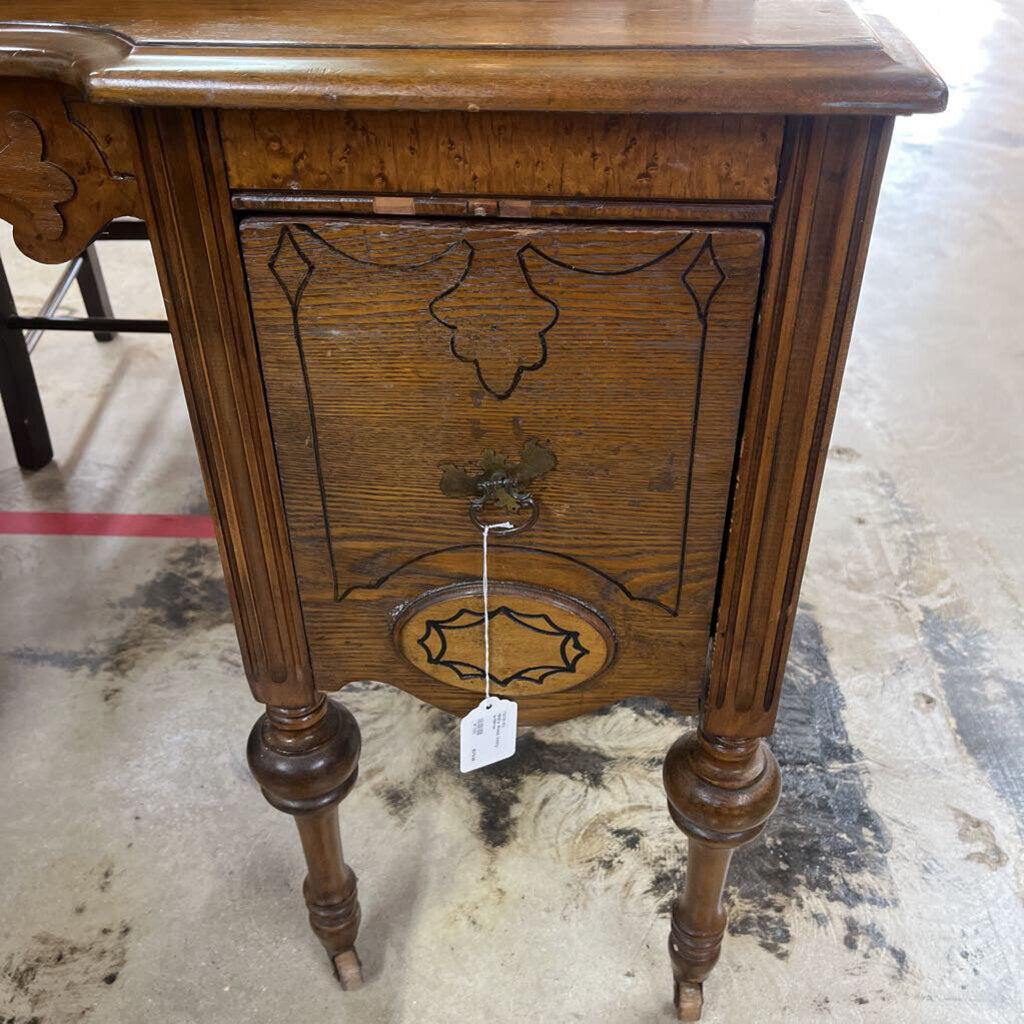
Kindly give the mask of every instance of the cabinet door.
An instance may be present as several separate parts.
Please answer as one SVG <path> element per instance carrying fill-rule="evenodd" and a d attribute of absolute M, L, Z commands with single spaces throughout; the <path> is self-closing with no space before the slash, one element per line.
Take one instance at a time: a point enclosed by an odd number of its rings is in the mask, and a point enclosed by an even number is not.
<path fill-rule="evenodd" d="M 470 515 L 475 498 L 490 498 L 476 518 L 508 519 L 523 529 L 492 544 L 492 685 L 520 701 L 525 721 L 553 720 L 630 695 L 652 694 L 693 711 L 702 686 L 761 264 L 763 233 L 752 229 L 377 220 L 246 220 L 241 235 L 304 616 L 318 687 L 333 690 L 357 678 L 380 678 L 441 706 L 460 711 L 479 698 L 483 678 L 480 531 Z"/>

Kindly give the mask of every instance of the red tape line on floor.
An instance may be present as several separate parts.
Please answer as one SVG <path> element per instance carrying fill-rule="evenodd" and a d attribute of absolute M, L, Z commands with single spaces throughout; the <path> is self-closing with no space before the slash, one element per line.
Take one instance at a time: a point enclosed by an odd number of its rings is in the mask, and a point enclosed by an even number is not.
<path fill-rule="evenodd" d="M 187 539 L 215 539 L 214 524 L 209 516 L 187 515 L 81 513 L 0 511 L 0 534 L 133 537 Z"/>

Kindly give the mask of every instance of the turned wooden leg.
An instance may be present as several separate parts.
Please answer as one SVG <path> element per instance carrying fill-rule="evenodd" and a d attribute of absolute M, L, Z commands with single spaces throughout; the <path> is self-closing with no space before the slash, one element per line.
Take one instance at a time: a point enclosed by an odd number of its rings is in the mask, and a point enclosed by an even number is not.
<path fill-rule="evenodd" d="M 357 778 L 360 743 L 359 727 L 349 710 L 322 697 L 311 707 L 298 709 L 268 707 L 251 732 L 247 752 L 249 765 L 267 800 L 278 809 L 295 816 L 308 869 L 303 889 L 312 928 L 329 954 L 343 989 L 354 989 L 362 983 L 361 965 L 354 947 L 360 919 L 355 872 L 344 862 L 338 824 L 338 804 L 347 794 Z"/>
<path fill-rule="evenodd" d="M 688 838 L 688 855 L 685 890 L 673 905 L 669 947 L 675 981 L 675 1003 L 679 1021 L 700 1020 L 703 998 L 702 986 L 718 959 L 727 918 L 720 902 L 733 849 L 757 837 L 778 801 L 781 780 L 775 756 L 760 738 L 738 739 L 710 735 L 701 730 L 684 735 L 670 748 L 664 764 L 664 780 L 671 817 Z"/>

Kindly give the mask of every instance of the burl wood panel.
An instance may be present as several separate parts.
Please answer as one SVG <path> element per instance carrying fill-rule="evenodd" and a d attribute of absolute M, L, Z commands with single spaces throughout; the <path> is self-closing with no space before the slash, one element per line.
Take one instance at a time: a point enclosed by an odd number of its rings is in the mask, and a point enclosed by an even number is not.
<path fill-rule="evenodd" d="M 592 604 L 608 620 L 619 642 L 615 666 L 576 689 L 523 703 L 527 720 L 553 720 L 624 696 L 651 692 L 693 711 L 702 682 L 763 246 L 760 230 L 416 222 L 251 220 L 242 224 L 243 247 L 316 684 L 331 689 L 371 673 L 452 710 L 464 710 L 474 698 L 415 673 L 390 644 L 391 620 L 402 605 L 434 587 L 473 580 L 480 574 L 479 532 L 468 519 L 468 501 L 440 493 L 441 464 L 474 465 L 487 448 L 514 459 L 527 441 L 539 440 L 557 455 L 558 467 L 531 485 L 542 509 L 534 527 L 494 543 L 495 580 L 550 588 Z"/>
<path fill-rule="evenodd" d="M 220 126 L 232 188 L 346 192 L 467 194 L 472 195 L 717 200 L 770 200 L 775 192 L 783 118 L 739 116 L 597 115 L 552 113 L 299 111 L 221 111 Z"/>
<path fill-rule="evenodd" d="M 101 106 L 80 100 L 69 87 L 53 82 L 18 79 L 0 80 L 0 217 L 13 224 L 15 244 L 27 255 L 42 262 L 59 263 L 76 257 L 99 229 L 115 217 L 141 212 L 132 148 L 134 131 L 128 112 L 122 108 Z"/>

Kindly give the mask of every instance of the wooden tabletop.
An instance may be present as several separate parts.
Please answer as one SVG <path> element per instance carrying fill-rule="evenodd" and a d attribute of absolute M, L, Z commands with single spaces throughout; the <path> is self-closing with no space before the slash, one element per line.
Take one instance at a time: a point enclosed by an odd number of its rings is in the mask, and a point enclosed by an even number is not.
<path fill-rule="evenodd" d="M 307 0 L 302 5 L 256 0 L 247 3 L 211 0 L 0 0 L 0 74 L 55 77 L 73 83 L 93 99 L 152 104 L 450 109 L 532 109 L 779 113 L 906 112 L 942 109 L 946 87 L 908 42 L 886 23 L 862 17 L 843 0 L 473 0 Z"/>

